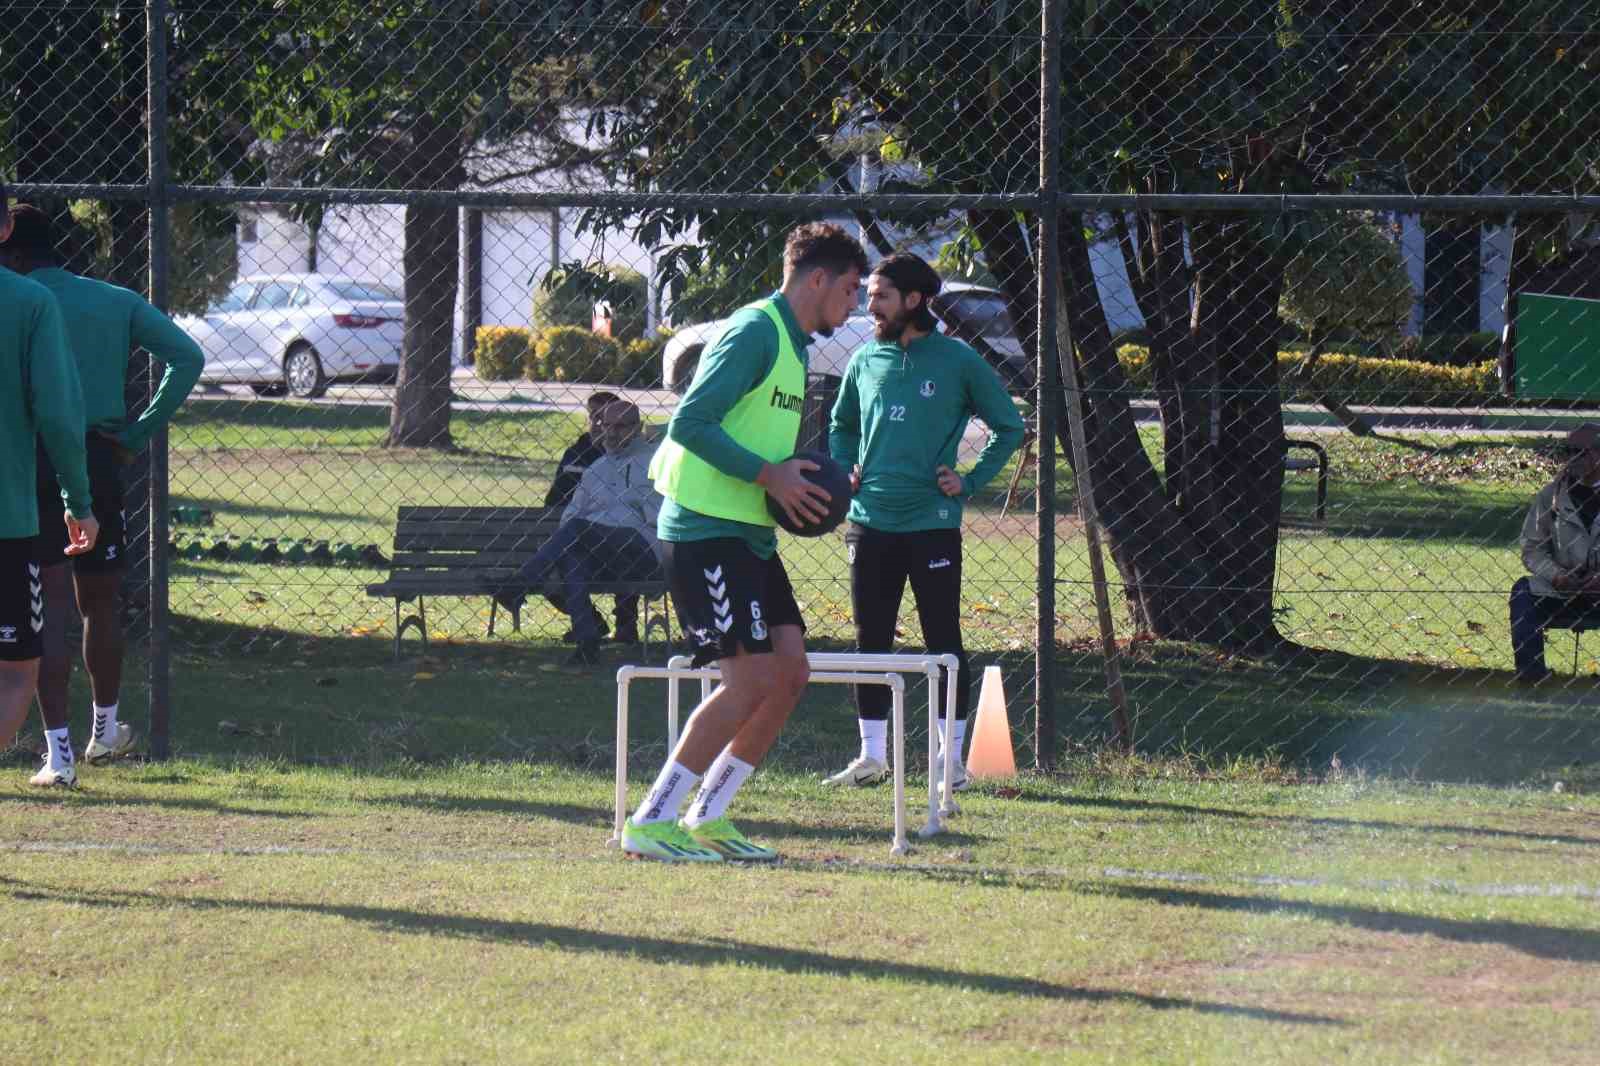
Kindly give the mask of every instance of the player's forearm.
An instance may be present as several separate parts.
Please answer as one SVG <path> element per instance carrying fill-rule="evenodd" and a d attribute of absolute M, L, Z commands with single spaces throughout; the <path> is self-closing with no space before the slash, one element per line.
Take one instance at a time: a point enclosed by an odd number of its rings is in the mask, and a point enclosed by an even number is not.
<path fill-rule="evenodd" d="M 1020 421 L 1015 426 L 991 427 L 992 434 L 971 471 L 963 475 L 963 493 L 969 497 L 979 491 L 994 478 L 1021 444 L 1023 433 Z"/>
<path fill-rule="evenodd" d="M 159 324 L 146 323 L 135 334 L 136 342 L 165 366 L 159 386 L 146 409 L 137 420 L 120 435 L 121 444 L 138 451 L 169 421 L 197 383 L 204 365 L 203 352 L 194 341 L 161 315 Z M 152 307 L 149 313 L 160 316 Z"/>

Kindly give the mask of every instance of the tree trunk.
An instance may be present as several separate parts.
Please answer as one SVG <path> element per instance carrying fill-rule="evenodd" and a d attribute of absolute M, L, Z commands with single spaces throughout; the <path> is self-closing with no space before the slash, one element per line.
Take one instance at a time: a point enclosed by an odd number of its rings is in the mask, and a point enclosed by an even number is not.
<path fill-rule="evenodd" d="M 1174 426 L 1181 435 L 1180 490 L 1170 496 L 1140 443 L 1124 376 L 1093 280 L 1083 226 L 1077 216 L 1067 216 L 1060 229 L 1063 272 L 1062 319 L 1070 328 L 1077 360 L 1096 510 L 1127 594 L 1135 627 L 1162 637 L 1258 649 L 1278 643 L 1271 607 L 1282 475 L 1282 426 L 1276 366 L 1276 309 L 1283 264 L 1262 243 L 1213 261 L 1196 254 L 1192 291 L 1209 305 L 1206 314 L 1189 316 L 1190 283 L 1182 252 L 1182 223 L 1164 219 L 1163 254 L 1151 257 L 1148 295 L 1156 295 L 1159 310 L 1145 306 L 1146 317 L 1167 347 L 1166 380 L 1179 397 Z M 1036 343 L 1030 290 L 1034 267 L 1015 224 L 1003 213 L 974 212 L 969 218 L 979 232 L 987 264 L 1007 293 L 1024 345 Z M 1057 406 L 1058 443 L 1071 461 L 1065 390 L 1046 398 Z M 1212 375 L 1229 391 L 1221 393 L 1211 387 Z"/>
<path fill-rule="evenodd" d="M 406 316 L 404 348 L 400 365 L 386 447 L 451 448 L 452 341 L 459 262 L 459 225 L 455 206 L 413 203 L 406 206 L 404 263 Z M 426 188 L 455 188 L 463 179 L 459 148 L 449 130 L 433 118 L 425 116 L 415 120 L 412 158 L 423 160 L 430 173 L 417 175 Z"/>

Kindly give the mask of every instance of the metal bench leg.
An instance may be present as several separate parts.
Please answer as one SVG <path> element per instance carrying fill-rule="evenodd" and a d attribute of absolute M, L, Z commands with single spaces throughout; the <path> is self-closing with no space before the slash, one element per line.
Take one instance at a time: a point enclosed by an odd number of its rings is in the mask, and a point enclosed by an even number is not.
<path fill-rule="evenodd" d="M 417 596 L 418 613 L 402 619 L 400 613 L 401 600 L 396 597 L 395 606 L 396 625 L 395 634 L 395 657 L 398 662 L 402 656 L 403 644 L 402 638 L 407 629 L 416 628 L 421 638 L 423 654 L 428 652 L 428 637 L 426 623 L 424 596 Z"/>

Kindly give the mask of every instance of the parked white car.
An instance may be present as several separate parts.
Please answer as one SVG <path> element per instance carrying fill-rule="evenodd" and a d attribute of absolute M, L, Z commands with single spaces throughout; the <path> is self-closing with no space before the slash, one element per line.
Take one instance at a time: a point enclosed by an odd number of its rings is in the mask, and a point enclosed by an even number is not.
<path fill-rule="evenodd" d="M 206 363 L 200 382 L 208 384 L 248 384 L 260 395 L 321 396 L 333 381 L 392 381 L 398 370 L 404 339 L 404 303 L 402 294 L 380 283 L 332 275 L 300 273 L 250 276 L 239 280 L 201 316 L 182 316 L 176 321 L 205 351 Z"/>
<path fill-rule="evenodd" d="M 970 344 L 994 366 L 1013 393 L 1031 388 L 1034 377 L 1034 363 L 1017 338 L 1003 293 L 997 290 L 959 282 L 947 282 L 930 305 L 944 332 Z M 857 312 L 829 337 L 815 337 L 808 353 L 809 374 L 840 380 L 855 349 L 874 340 L 874 320 L 862 310 Z M 670 389 L 683 394 L 692 380 L 705 347 L 717 340 L 727 320 L 687 326 L 675 331 L 662 351 L 662 380 Z"/>

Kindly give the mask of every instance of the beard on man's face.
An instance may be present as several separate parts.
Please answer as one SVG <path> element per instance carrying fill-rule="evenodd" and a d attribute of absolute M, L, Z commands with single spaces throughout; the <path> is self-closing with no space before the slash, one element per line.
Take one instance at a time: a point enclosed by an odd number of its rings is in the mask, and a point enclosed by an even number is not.
<path fill-rule="evenodd" d="M 876 339 L 883 341 L 898 341 L 904 334 L 911 320 L 913 312 L 903 308 L 899 314 L 894 316 L 876 316 L 874 330 Z"/>

